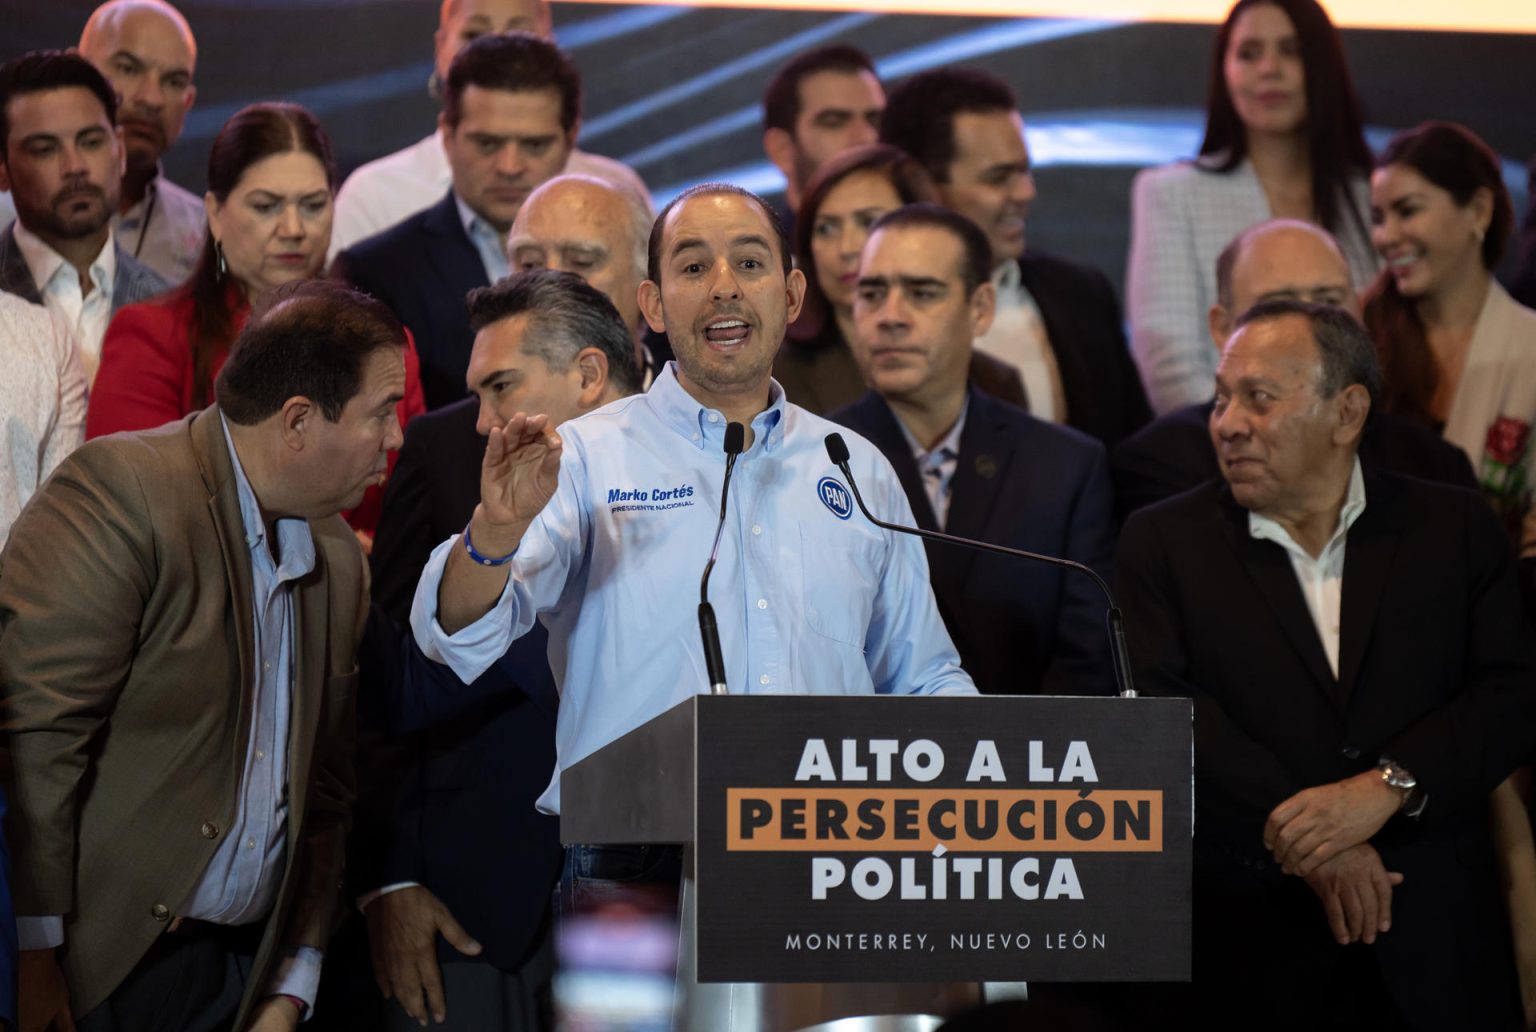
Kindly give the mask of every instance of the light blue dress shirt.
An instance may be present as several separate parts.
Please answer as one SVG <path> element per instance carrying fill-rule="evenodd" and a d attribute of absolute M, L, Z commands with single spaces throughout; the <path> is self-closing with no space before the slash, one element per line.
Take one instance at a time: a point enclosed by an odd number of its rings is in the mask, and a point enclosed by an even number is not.
<path fill-rule="evenodd" d="M 930 449 L 924 447 L 898 417 L 896 421 L 914 457 L 938 528 L 943 530 L 947 523 L 947 515 L 952 495 L 953 479 L 958 466 L 958 460 L 969 401 L 968 393 L 957 419 L 945 436 Z"/>
<path fill-rule="evenodd" d="M 507 587 L 491 612 L 450 637 L 437 622 L 437 600 L 443 569 L 457 536 L 436 548 L 419 583 L 410 621 L 425 655 L 449 665 L 466 683 L 480 676 L 539 615 L 549 632 L 549 659 L 561 696 L 556 735 L 557 770 L 539 808 L 559 812 L 558 772 L 687 698 L 708 691 L 697 622 L 698 586 L 719 515 L 725 417 L 685 393 L 670 362 L 647 393 L 626 398 L 559 427 L 564 446 L 558 489 L 518 545 Z M 877 449 L 863 438 L 787 402 L 774 382 L 770 406 L 751 421 L 755 439 L 734 468 L 725 533 L 709 589 L 718 620 L 730 692 L 744 694 L 974 693 L 936 608 L 921 542 L 874 527 L 856 510 L 840 472 L 826 457 L 824 436 L 839 431 L 850 446 L 852 468 L 871 510 L 889 520 L 911 523 L 910 509 L 893 470 Z"/>
<path fill-rule="evenodd" d="M 506 252 L 505 241 L 490 224 L 470 208 L 455 191 L 454 199 L 461 222 L 482 263 L 489 284 L 494 284 L 509 275 L 509 260 Z"/>

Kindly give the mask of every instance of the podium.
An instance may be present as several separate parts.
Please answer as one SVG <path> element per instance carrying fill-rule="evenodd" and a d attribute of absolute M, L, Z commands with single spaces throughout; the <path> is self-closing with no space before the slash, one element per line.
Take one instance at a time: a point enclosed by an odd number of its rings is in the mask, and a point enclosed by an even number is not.
<path fill-rule="evenodd" d="M 855 1014 L 931 1013 L 937 984 L 991 982 L 1178 981 L 1190 978 L 1192 782 L 1192 708 L 1189 699 L 979 696 L 699 696 L 685 700 L 562 772 L 561 838 L 568 843 L 684 843 L 690 863 L 684 894 L 684 939 L 697 949 L 681 961 L 704 1000 L 715 983 L 756 984 L 758 1007 L 771 1009 L 776 986 L 822 1001 L 807 1009 L 780 1002 L 776 1013 L 796 1017 L 740 1028 L 798 1028 Z M 727 1026 L 683 1019 L 681 1024 L 721 1032 Z M 870 1003 L 869 983 L 885 987 Z"/>

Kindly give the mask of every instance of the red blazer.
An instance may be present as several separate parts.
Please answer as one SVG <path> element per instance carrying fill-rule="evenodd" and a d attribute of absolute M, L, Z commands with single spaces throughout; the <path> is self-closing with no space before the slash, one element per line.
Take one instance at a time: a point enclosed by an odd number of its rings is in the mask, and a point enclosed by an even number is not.
<path fill-rule="evenodd" d="M 87 439 L 118 432 L 153 428 L 181 418 L 193 411 L 195 386 L 190 331 L 194 317 L 191 291 L 184 287 L 149 301 L 125 306 L 114 315 L 104 338 L 98 371 L 90 392 L 86 429 Z M 405 395 L 396 408 L 402 428 L 425 408 L 414 341 L 407 330 Z M 383 496 L 382 487 L 370 487 L 361 504 L 345 516 L 354 528 L 371 534 L 377 522 Z M 251 310 L 249 304 L 236 297 L 232 286 L 230 301 L 239 305 L 232 317 L 232 340 L 243 328 Z M 216 378 L 228 354 L 227 346 L 211 362 L 210 378 Z M 389 454 L 389 471 L 393 471 L 396 454 Z"/>

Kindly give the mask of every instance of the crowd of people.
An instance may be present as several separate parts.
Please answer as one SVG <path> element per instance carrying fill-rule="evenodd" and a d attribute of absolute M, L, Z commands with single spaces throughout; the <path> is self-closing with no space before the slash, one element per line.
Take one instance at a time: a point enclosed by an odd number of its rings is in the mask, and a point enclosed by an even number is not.
<path fill-rule="evenodd" d="M 341 178 L 322 122 L 295 103 L 258 102 L 232 115 L 212 142 L 205 181 L 176 186 L 161 167 L 197 97 L 194 27 L 165 0 L 107 0 L 61 48 L 0 56 L 0 182 L 15 209 L 0 248 L 0 771 L 10 869 L 0 908 L 0 1024 L 32 1030 L 547 1029 L 559 916 L 618 882 L 676 883 L 682 858 L 674 847 L 560 845 L 560 772 L 710 684 L 694 611 L 707 542 L 726 527 L 712 584 L 731 692 L 1109 695 L 1115 682 L 1101 596 L 1086 578 L 988 560 L 851 519 L 823 497 L 827 433 L 842 429 L 863 497 L 887 520 L 1082 562 L 1117 585 L 1140 690 L 1194 700 L 1196 801 L 1191 985 L 1064 990 L 1054 1000 L 1117 1027 L 1536 1029 L 1536 860 L 1529 804 L 1536 724 L 1536 213 L 1508 289 L 1494 277 L 1519 228 L 1497 155 L 1467 126 L 1426 120 L 1372 153 L 1339 32 L 1317 0 L 1238 0 L 1213 38 L 1205 135 L 1198 156 L 1136 177 L 1124 311 L 1102 272 L 1027 246 L 1026 222 L 1037 193 L 1018 99 L 1008 81 L 974 67 L 937 67 L 887 85 L 855 39 L 795 55 L 764 86 L 762 147 L 787 180 L 784 210 L 731 183 L 701 183 L 656 210 L 633 170 L 580 148 L 582 74 L 555 39 L 545 0 L 443 0 L 435 42 L 436 131 Z"/>

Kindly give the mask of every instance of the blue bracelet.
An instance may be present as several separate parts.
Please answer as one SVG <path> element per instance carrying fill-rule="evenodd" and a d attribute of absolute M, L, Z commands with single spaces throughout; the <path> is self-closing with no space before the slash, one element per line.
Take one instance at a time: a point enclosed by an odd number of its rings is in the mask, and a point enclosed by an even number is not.
<path fill-rule="evenodd" d="M 516 550 L 500 558 L 487 557 L 476 550 L 471 540 L 470 531 L 471 522 L 467 523 L 462 535 L 463 544 L 469 556 L 478 564 L 489 567 L 497 567 L 505 565 L 513 559 L 516 554 Z"/>

